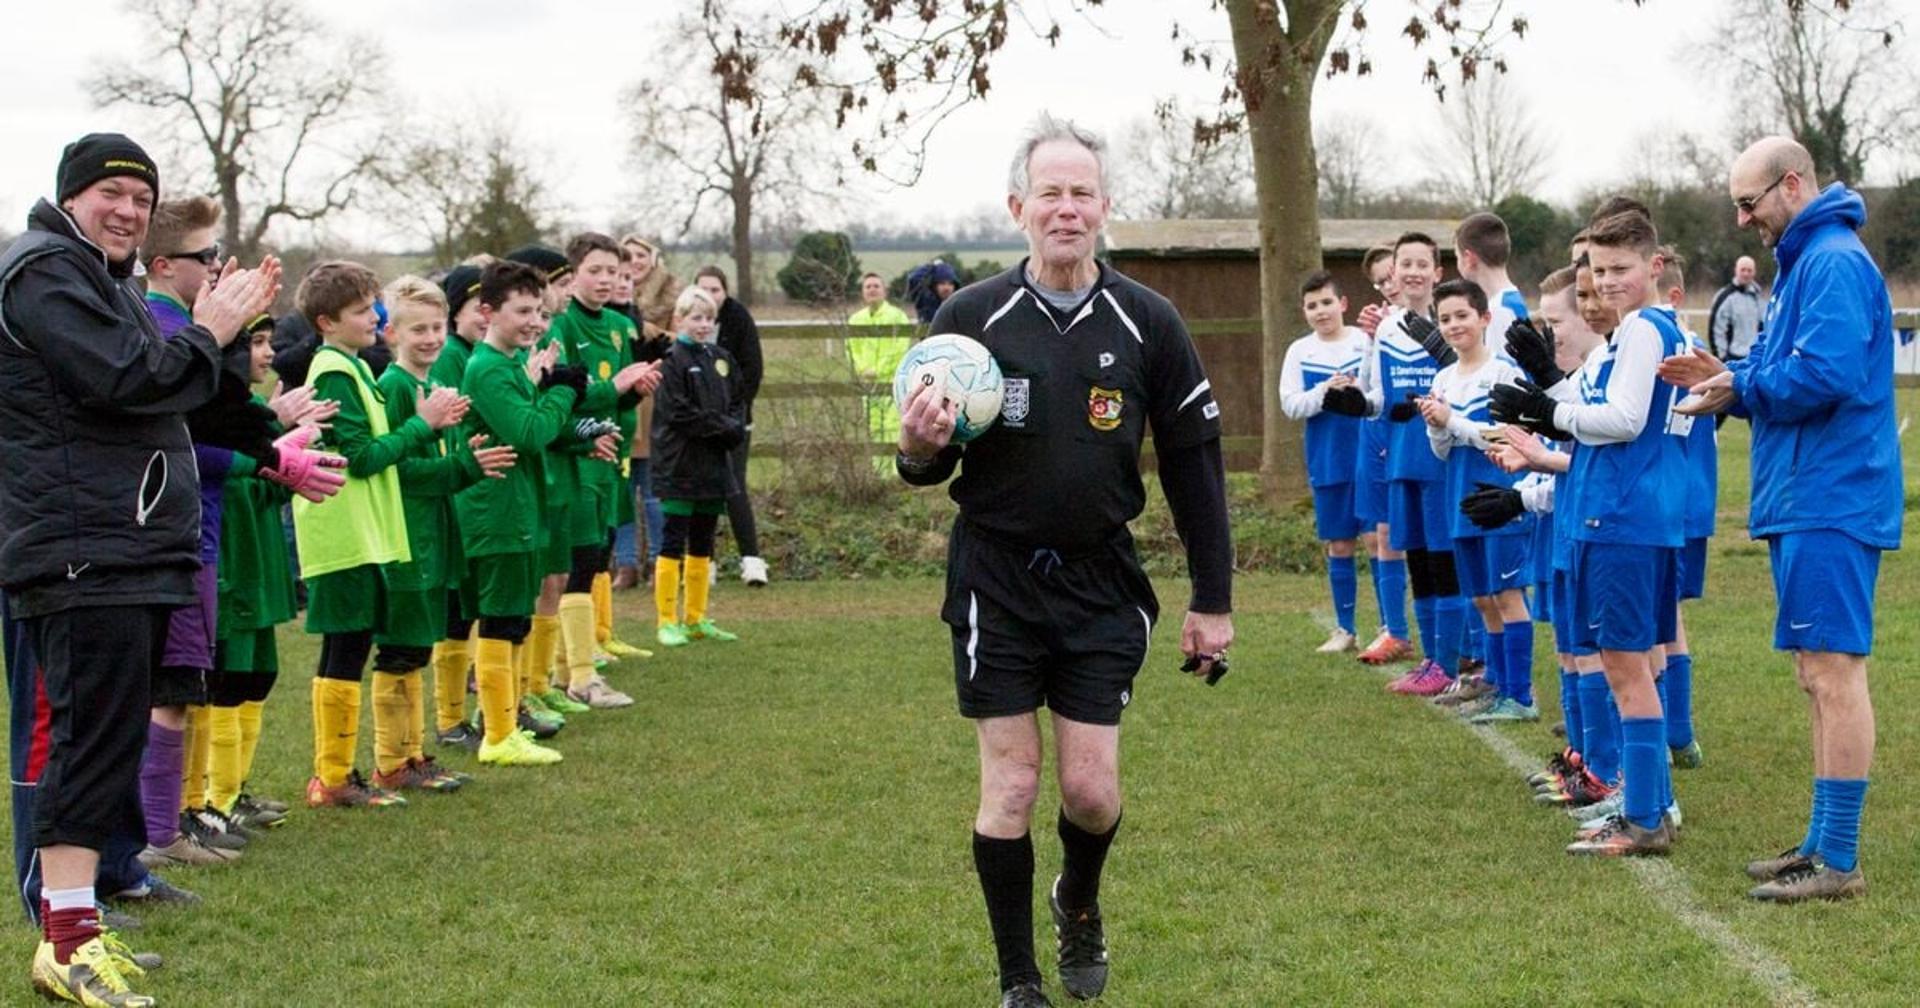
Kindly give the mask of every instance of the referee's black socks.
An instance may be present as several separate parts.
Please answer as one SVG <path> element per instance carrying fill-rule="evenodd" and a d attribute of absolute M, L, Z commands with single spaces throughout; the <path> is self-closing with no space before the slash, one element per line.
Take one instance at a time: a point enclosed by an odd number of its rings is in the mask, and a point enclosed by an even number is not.
<path fill-rule="evenodd" d="M 1097 834 L 1086 831 L 1069 820 L 1063 808 L 1059 813 L 1057 829 L 1063 846 L 1063 867 L 1058 887 L 1058 901 L 1063 909 L 1078 910 L 1093 908 L 1098 905 L 1099 885 L 1106 857 L 1120 824 L 1119 816 L 1105 832 Z"/>
<path fill-rule="evenodd" d="M 977 832 L 973 833 L 973 854 L 985 901 L 998 959 L 1002 991 L 1022 983 L 1037 983 L 1041 980 L 1033 948 L 1032 892 L 1034 869 L 1034 852 L 1030 833 L 1010 840 L 988 837 Z"/>

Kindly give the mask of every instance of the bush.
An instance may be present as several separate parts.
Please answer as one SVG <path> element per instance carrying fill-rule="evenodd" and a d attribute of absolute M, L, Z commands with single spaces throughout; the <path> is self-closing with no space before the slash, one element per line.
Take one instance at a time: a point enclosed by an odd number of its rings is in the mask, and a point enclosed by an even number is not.
<path fill-rule="evenodd" d="M 777 283 L 785 294 L 795 301 L 813 304 L 840 302 L 857 295 L 862 271 L 859 260 L 853 253 L 851 239 L 843 232 L 811 231 L 802 234 L 795 243 L 788 262 L 776 274 Z"/>

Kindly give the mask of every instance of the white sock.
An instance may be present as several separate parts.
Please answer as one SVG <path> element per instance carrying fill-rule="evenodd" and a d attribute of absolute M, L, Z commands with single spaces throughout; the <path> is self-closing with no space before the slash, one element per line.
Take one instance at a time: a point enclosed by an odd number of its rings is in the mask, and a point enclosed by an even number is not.
<path fill-rule="evenodd" d="M 50 911 L 85 909 L 91 909 L 96 906 L 95 891 L 92 885 L 69 889 L 43 889 L 42 896 L 46 901 Z"/>

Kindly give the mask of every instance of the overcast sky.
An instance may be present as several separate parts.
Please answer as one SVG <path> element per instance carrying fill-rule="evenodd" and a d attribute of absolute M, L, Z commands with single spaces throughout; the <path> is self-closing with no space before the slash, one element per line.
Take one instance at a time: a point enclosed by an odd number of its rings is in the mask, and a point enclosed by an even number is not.
<path fill-rule="evenodd" d="M 560 192 L 569 220 L 594 225 L 622 215 L 620 201 L 637 183 L 618 96 L 652 57 L 665 22 L 681 4 L 655 0 L 632 4 L 562 0 L 332 0 L 309 6 L 334 25 L 379 37 L 389 53 L 394 97 L 426 116 L 477 103 L 506 109 Z M 1717 136 L 1736 99 L 1729 88 L 1698 76 L 1699 55 L 1682 44 L 1702 39 L 1719 0 L 1652 0 L 1638 9 L 1626 0 L 1509 0 L 1534 26 L 1526 41 L 1507 47 L 1511 86 L 1524 93 L 1555 150 L 1540 197 L 1561 201 L 1627 173 L 1641 138 L 1654 131 L 1692 130 Z M 1177 94 L 1196 104 L 1216 99 L 1221 82 L 1203 71 L 1182 69 L 1167 39 L 1176 12 L 1199 34 L 1226 37 L 1225 15 L 1207 13 L 1207 0 L 1110 0 L 1091 27 L 1055 0 L 1067 31 L 1057 50 L 1018 33 L 994 68 L 990 97 L 949 117 L 934 141 L 925 175 L 911 190 L 872 185 L 851 203 L 885 221 L 930 216 L 935 220 L 999 201 L 1004 162 L 1024 121 L 1041 106 L 1114 134 L 1150 114 L 1156 99 Z M 138 24 L 113 0 L 60 0 L 51 4 L 10 3 L 0 65 L 0 118 L 7 136 L 0 168 L 0 220 L 16 230 L 34 199 L 49 192 L 61 146 L 89 130 L 122 130 L 139 138 L 154 131 L 131 110 L 93 110 L 80 84 L 95 68 L 138 57 L 143 41 Z M 1321 80 L 1316 115 L 1336 124 L 1363 115 L 1412 153 L 1429 142 L 1438 105 L 1419 79 L 1419 61 L 1406 42 L 1381 28 L 1405 15 L 1378 2 L 1368 49 L 1376 68 L 1371 77 Z M 365 221 L 348 225 L 349 239 L 393 244 Z M 1920 31 L 1920 0 L 1895 0 L 1910 31 Z M 1376 183 L 1407 182 L 1410 173 L 1391 158 Z M 1581 122 L 1578 111 L 1600 95 L 1606 114 Z"/>

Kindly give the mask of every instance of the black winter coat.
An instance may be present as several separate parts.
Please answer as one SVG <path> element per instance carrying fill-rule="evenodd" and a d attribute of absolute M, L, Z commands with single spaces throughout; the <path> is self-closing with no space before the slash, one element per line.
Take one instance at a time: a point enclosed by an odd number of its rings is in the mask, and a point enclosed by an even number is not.
<path fill-rule="evenodd" d="M 200 502 L 194 457 L 184 413 L 212 400 L 221 387 L 223 352 L 206 329 L 188 325 L 171 340 L 164 340 L 129 282 L 133 261 L 110 263 L 63 211 L 43 200 L 30 213 L 29 230 L 0 255 L 0 577 L 14 617 L 33 617 L 76 607 L 116 605 L 186 605 L 194 601 L 193 573 L 198 569 Z"/>
<path fill-rule="evenodd" d="M 719 307 L 716 318 L 717 331 L 716 344 L 733 357 L 737 368 L 736 398 L 741 404 L 741 415 L 749 427 L 753 421 L 753 406 L 762 383 L 764 367 L 761 340 L 757 324 L 744 304 L 729 295 Z"/>
<path fill-rule="evenodd" d="M 653 395 L 653 419 L 650 462 L 654 494 L 661 499 L 696 500 L 722 500 L 729 494 L 731 479 L 726 453 L 744 439 L 746 423 L 739 397 L 740 370 L 728 352 L 714 345 L 674 340 L 663 359 L 661 382 Z"/>

